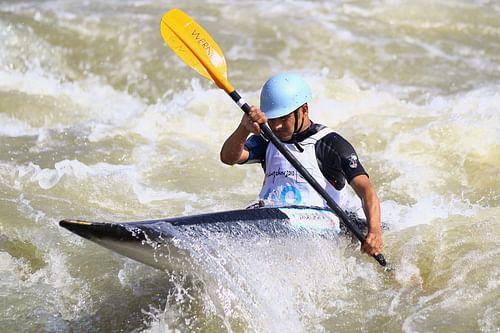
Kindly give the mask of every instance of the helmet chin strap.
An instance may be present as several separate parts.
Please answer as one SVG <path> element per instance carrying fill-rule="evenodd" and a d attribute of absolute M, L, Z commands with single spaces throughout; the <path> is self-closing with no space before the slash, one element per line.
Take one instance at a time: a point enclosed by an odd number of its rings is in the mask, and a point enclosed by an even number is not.
<path fill-rule="evenodd" d="M 294 131 L 291 138 L 290 142 L 294 143 L 294 144 L 300 152 L 303 152 L 304 150 L 296 140 L 298 135 L 304 124 L 304 117 L 302 117 L 301 123 L 299 127 L 298 123 L 299 111 L 302 107 L 302 106 L 300 107 L 294 111 L 294 118 L 295 116 L 294 123 Z"/>

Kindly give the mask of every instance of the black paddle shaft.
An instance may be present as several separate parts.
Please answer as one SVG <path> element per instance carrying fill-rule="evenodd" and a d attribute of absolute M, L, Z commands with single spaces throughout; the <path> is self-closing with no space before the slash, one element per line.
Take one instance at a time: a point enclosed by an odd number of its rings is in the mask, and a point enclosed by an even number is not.
<path fill-rule="evenodd" d="M 347 228 L 352 232 L 361 243 L 364 243 L 366 238 L 356 226 L 352 224 L 346 214 L 326 191 L 303 166 L 296 158 L 283 144 L 272 131 L 268 124 L 267 123 L 259 125 L 263 133 L 280 152 L 304 178 L 324 199 L 330 207 L 342 221 Z M 234 91 L 228 95 L 234 100 L 247 115 L 250 110 L 250 106 L 242 100 L 241 96 L 235 91 Z M 373 256 L 381 266 L 386 266 L 386 261 L 382 253 Z"/>

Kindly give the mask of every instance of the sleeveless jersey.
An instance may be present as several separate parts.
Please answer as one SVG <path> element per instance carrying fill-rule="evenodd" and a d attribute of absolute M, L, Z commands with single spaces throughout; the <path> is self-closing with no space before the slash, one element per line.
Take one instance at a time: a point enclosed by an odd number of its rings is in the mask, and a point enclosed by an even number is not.
<path fill-rule="evenodd" d="M 324 200 L 314 189 L 296 170 L 276 148 L 273 144 L 268 144 L 266 151 L 265 177 L 263 186 L 259 196 L 260 199 L 271 205 L 296 205 L 326 207 L 327 205 Z M 333 131 L 327 128 L 324 128 L 299 143 L 303 149 L 302 153 L 295 144 L 287 143 L 283 143 L 286 147 L 325 190 L 329 193 L 336 203 L 339 203 L 340 198 L 340 194 L 324 176 L 319 167 L 316 155 L 315 146 L 316 142 Z"/>

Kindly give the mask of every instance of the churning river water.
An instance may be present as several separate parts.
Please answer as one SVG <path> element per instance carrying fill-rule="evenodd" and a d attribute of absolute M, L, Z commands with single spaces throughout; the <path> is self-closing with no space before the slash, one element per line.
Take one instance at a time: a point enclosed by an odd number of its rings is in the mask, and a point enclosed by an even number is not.
<path fill-rule="evenodd" d="M 0 332 L 500 332 L 500 4 L 497 0 L 221 1 L 115 0 L 95 1 L 0 1 Z M 380 195 L 383 221 L 391 227 L 385 233 L 385 256 L 395 270 L 386 273 L 347 239 L 334 244 L 323 239 L 264 240 L 242 245 L 215 238 L 211 244 L 193 244 L 194 257 L 198 254 L 200 275 L 159 271 L 106 250 L 57 226 L 63 217 L 105 221 L 123 221 L 167 217 L 241 208 L 256 200 L 263 174 L 259 166 L 227 167 L 219 162 L 220 145 L 241 119 L 241 110 L 220 90 L 185 65 L 164 44 L 158 31 L 162 14 L 175 6 L 183 9 L 210 33 L 225 53 L 230 81 L 246 100 L 257 105 L 260 87 L 269 76 L 286 70 L 301 73 L 312 87 L 311 119 L 334 129 L 352 142 Z M 342 200 L 347 207 L 359 210 L 360 204 L 348 190 Z"/>

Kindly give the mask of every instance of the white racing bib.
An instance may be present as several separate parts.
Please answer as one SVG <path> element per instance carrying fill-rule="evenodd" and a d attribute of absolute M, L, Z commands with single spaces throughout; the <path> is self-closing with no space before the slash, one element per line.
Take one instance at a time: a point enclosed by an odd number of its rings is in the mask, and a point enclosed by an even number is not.
<path fill-rule="evenodd" d="M 293 205 L 327 207 L 326 202 L 286 159 L 271 142 L 266 149 L 266 163 L 264 184 L 259 195 L 260 199 L 271 205 Z M 299 145 L 304 149 L 303 153 L 299 151 L 295 144 L 289 144 L 283 143 L 286 147 L 314 178 L 330 195 L 338 205 L 340 198 L 340 191 L 337 191 L 324 176 L 319 167 L 315 151 L 315 143 L 328 134 L 333 132 L 329 128 L 324 128 L 317 133 L 302 141 Z"/>

